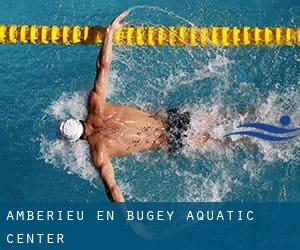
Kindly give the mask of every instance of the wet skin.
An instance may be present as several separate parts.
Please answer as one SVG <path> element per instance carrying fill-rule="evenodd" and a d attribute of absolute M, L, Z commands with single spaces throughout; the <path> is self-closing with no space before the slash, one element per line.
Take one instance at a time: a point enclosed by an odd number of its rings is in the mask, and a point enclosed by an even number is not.
<path fill-rule="evenodd" d="M 85 122 L 86 133 L 85 137 L 89 143 L 91 149 L 96 148 L 101 143 L 105 144 L 108 156 L 122 156 L 133 153 L 153 149 L 165 149 L 167 146 L 167 139 L 164 119 L 152 113 L 145 112 L 141 110 L 118 104 L 102 103 L 97 93 L 93 92 L 90 95 L 88 103 L 88 115 Z"/>
<path fill-rule="evenodd" d="M 154 114 L 119 104 L 111 104 L 106 102 L 107 90 L 107 77 L 112 59 L 112 44 L 114 32 L 119 29 L 127 25 L 127 23 L 120 23 L 128 14 L 127 10 L 113 20 L 111 24 L 107 28 L 104 41 L 96 62 L 96 77 L 94 82 L 94 86 L 90 93 L 88 101 L 88 115 L 84 123 L 84 133 L 82 137 L 88 141 L 94 166 L 99 171 L 100 177 L 106 189 L 107 194 L 110 199 L 115 202 L 123 202 L 124 198 L 116 182 L 114 175 L 114 170 L 110 160 L 113 156 L 122 156 L 137 152 L 153 149 L 167 149 L 167 140 L 166 123 L 165 119 Z M 202 135 L 195 139 L 195 145 L 202 145 L 209 139 L 208 135 Z"/>
<path fill-rule="evenodd" d="M 164 121 L 150 113 L 144 112 L 140 110 L 117 104 L 110 104 L 106 102 L 107 90 L 107 77 L 112 59 L 112 50 L 113 36 L 115 31 L 127 25 L 126 23 L 120 23 L 128 14 L 127 10 L 113 20 L 107 28 L 105 36 L 101 50 L 96 61 L 96 75 L 93 88 L 90 93 L 88 101 L 88 115 L 84 123 L 84 133 L 82 137 L 88 141 L 90 148 L 93 163 L 95 167 L 99 172 L 100 177 L 105 187 L 108 197 L 115 202 L 124 202 L 123 196 L 115 180 L 114 171 L 110 158 L 114 156 L 123 156 L 132 153 L 160 147 L 160 145 L 164 145 L 166 140 L 165 137 Z"/>

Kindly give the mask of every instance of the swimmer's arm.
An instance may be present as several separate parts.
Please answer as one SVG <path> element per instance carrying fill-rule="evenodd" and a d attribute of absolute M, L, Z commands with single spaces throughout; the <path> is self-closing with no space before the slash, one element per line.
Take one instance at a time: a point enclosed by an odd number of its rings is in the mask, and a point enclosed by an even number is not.
<path fill-rule="evenodd" d="M 92 154 L 93 161 L 95 166 L 98 170 L 100 175 L 100 177 L 105 187 L 106 191 L 107 194 L 111 201 L 116 202 L 124 202 L 124 199 L 122 194 L 116 182 L 114 175 L 114 171 L 108 154 L 105 146 L 103 144 L 98 147 L 99 148 L 96 147 Z"/>
<path fill-rule="evenodd" d="M 96 62 L 96 76 L 94 84 L 94 91 L 105 99 L 107 94 L 107 77 L 108 73 L 112 60 L 112 50 L 113 38 L 114 32 L 118 29 L 122 28 L 128 24 L 126 23 L 119 23 L 128 15 L 129 11 L 125 11 L 113 20 L 109 26 L 107 27 L 104 41 Z"/>

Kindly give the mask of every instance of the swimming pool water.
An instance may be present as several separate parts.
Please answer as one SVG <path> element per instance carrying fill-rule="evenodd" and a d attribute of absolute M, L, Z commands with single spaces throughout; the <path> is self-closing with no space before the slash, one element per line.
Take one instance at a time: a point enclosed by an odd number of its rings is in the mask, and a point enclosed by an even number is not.
<path fill-rule="evenodd" d="M 1 142 L 0 160 L 1 168 L 0 201 L 101 201 L 106 199 L 103 188 L 90 162 L 87 145 L 83 142 L 70 145 L 56 139 L 55 130 L 57 121 L 70 115 L 80 118 L 86 116 L 85 101 L 93 82 L 95 71 L 95 60 L 100 48 L 95 46 L 82 46 L 0 45 L 0 78 L 1 96 L 0 100 Z M 180 107 L 190 110 L 198 117 L 211 116 L 209 124 L 193 123 L 193 129 L 199 132 L 208 128 L 216 138 L 220 138 L 226 131 L 230 131 L 241 122 L 257 120 L 277 124 L 281 114 L 291 115 L 295 127 L 300 127 L 300 85 L 299 70 L 300 52 L 298 47 L 264 48 L 178 48 L 116 47 L 110 77 L 109 100 L 138 107 L 155 112 L 164 110 L 169 107 Z M 189 148 L 181 155 L 170 155 L 160 152 L 147 152 L 113 160 L 117 180 L 127 200 L 138 201 L 300 201 L 300 137 L 288 142 L 277 144 L 254 140 L 248 145 L 240 143 L 225 146 L 219 145 L 208 145 L 199 151 Z M 105 25 L 117 14 L 127 8 L 133 8 L 128 20 L 133 25 L 177 25 L 280 26 L 299 26 L 300 1 L 211 1 L 70 1 L 11 1 L 0 2 L 0 23 L 33 24 L 54 24 Z"/>

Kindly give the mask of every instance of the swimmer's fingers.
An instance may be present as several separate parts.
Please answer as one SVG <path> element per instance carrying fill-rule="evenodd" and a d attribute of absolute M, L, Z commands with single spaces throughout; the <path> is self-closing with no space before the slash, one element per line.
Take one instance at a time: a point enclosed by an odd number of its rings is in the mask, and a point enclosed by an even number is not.
<path fill-rule="evenodd" d="M 129 23 L 130 22 L 126 22 L 121 24 L 120 23 L 120 28 L 122 28 L 128 25 Z"/>
<path fill-rule="evenodd" d="M 128 16 L 129 12 L 129 10 L 127 10 L 123 12 L 118 16 L 116 17 L 114 21 L 120 22 L 122 20 L 127 16 Z"/>
<path fill-rule="evenodd" d="M 120 24 L 120 20 L 121 22 L 127 15 L 128 17 L 129 11 L 127 11 L 129 10 L 125 11 L 118 16 L 112 21 L 110 27 L 111 25 L 111 28 L 115 30 L 121 28 L 122 28 L 128 24 L 129 23 L 126 23 Z"/>

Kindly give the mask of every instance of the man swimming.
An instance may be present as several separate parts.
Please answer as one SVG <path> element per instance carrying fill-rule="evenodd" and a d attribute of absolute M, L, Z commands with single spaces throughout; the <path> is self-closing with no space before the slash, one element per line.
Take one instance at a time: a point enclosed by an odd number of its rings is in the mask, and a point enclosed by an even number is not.
<path fill-rule="evenodd" d="M 128 23 L 119 23 L 128 15 L 129 11 L 125 11 L 113 20 L 107 28 L 102 48 L 97 58 L 96 65 L 96 75 L 93 88 L 89 94 L 88 103 L 88 114 L 85 121 L 81 121 L 72 118 L 61 122 L 59 125 L 59 134 L 60 138 L 73 142 L 82 139 L 87 140 L 90 146 L 92 160 L 95 167 L 99 172 L 109 198 L 113 201 L 120 202 L 124 201 L 123 195 L 117 185 L 114 175 L 114 170 L 109 158 L 122 156 L 137 152 L 155 149 L 169 150 L 171 152 L 179 151 L 183 146 L 183 140 L 190 123 L 190 112 L 181 112 L 177 109 L 169 109 L 167 112 L 167 119 L 156 114 L 129 107 L 124 105 L 108 103 L 106 102 L 107 90 L 107 78 L 112 59 L 112 45 L 114 32 L 118 29 L 125 27 Z M 209 139 L 209 135 L 207 134 L 197 135 L 194 140 L 195 145 L 201 146 Z"/>

